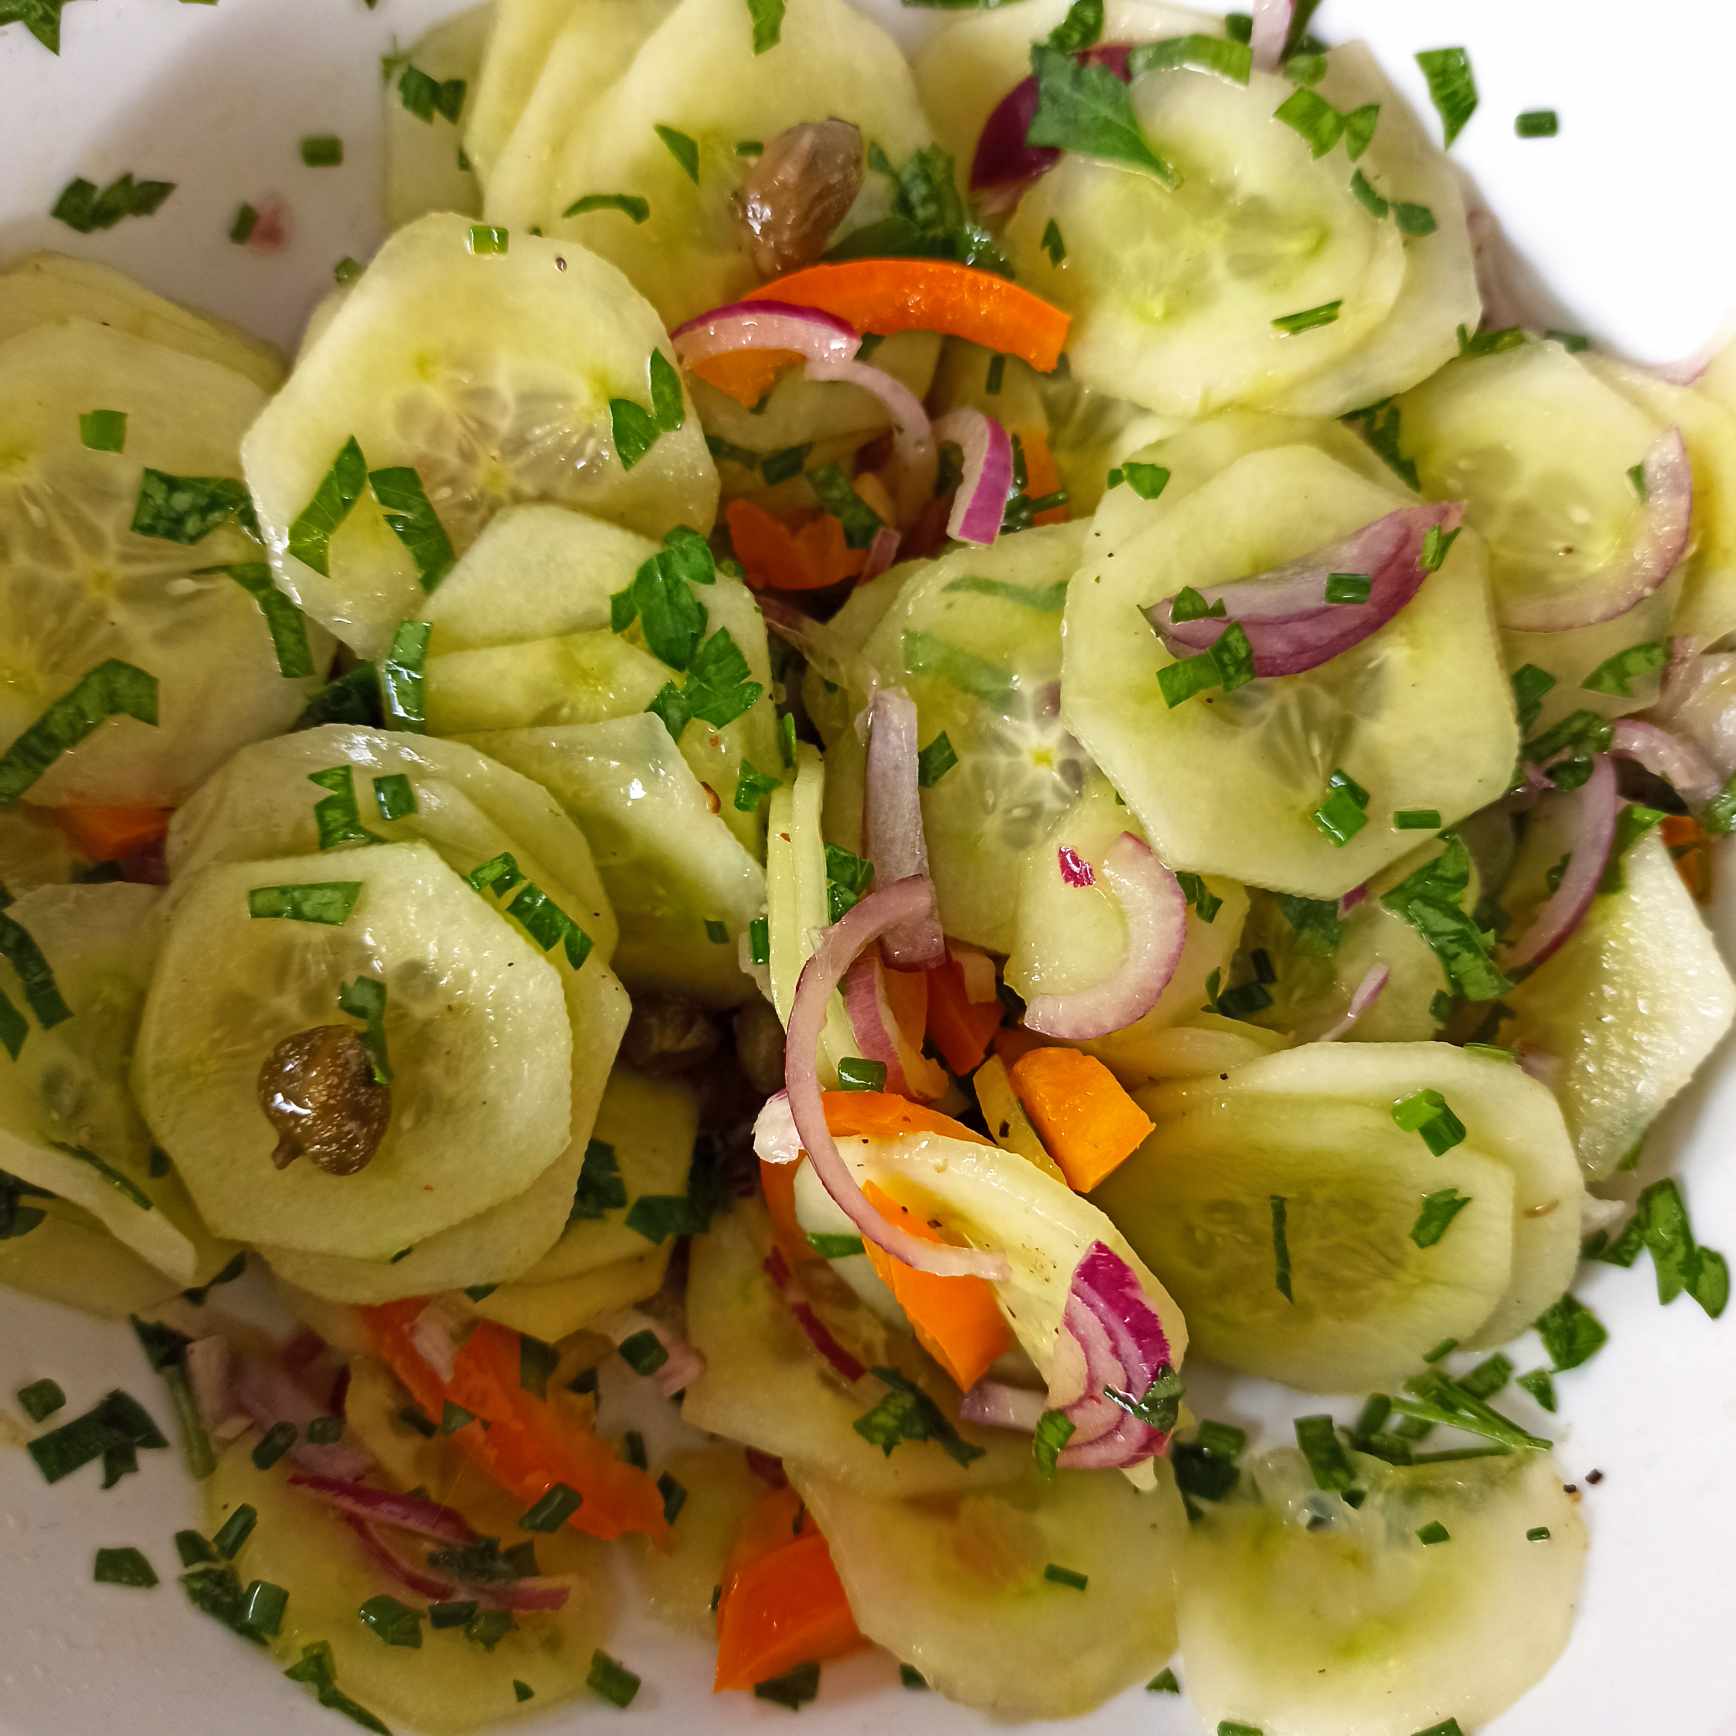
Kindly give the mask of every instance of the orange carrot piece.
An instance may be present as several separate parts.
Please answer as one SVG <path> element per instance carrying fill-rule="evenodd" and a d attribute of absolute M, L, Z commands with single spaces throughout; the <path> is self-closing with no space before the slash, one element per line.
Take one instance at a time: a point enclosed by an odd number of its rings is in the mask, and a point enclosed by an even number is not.
<path fill-rule="evenodd" d="M 88 862 L 105 862 L 127 856 L 156 843 L 166 834 L 173 809 L 143 806 L 81 806 L 54 809 L 53 816 L 64 835 Z"/>
<path fill-rule="evenodd" d="M 1076 1192 L 1087 1194 L 1138 1148 L 1155 1126 L 1101 1061 L 1076 1049 L 1040 1046 L 1011 1063 L 1010 1074 L 1015 1089 L 1044 1144 Z"/>
<path fill-rule="evenodd" d="M 976 1277 L 943 1277 L 919 1271 L 891 1257 L 870 1242 L 864 1245 L 869 1261 L 907 1316 L 918 1340 L 964 1392 L 970 1390 L 1013 1345 L 1013 1337 L 1001 1312 L 991 1283 Z M 883 1217 L 922 1240 L 940 1243 L 944 1238 L 920 1216 L 870 1180 L 863 1193 Z"/>
<path fill-rule="evenodd" d="M 1062 476 L 1053 454 L 1046 431 L 1035 427 L 1022 427 L 1016 430 L 1025 459 L 1026 477 L 1026 495 L 1032 500 L 1040 499 L 1060 489 L 1063 485 Z M 1036 515 L 1033 521 L 1037 526 L 1067 522 L 1069 514 L 1066 506 L 1059 506 Z"/>
<path fill-rule="evenodd" d="M 866 550 L 851 550 L 845 543 L 842 522 L 828 514 L 813 515 L 798 525 L 789 525 L 753 501 L 738 499 L 727 503 L 725 516 L 736 557 L 741 563 L 751 588 L 798 591 L 828 588 L 858 574 L 866 562 Z"/>
<path fill-rule="evenodd" d="M 795 1205 L 795 1181 L 799 1163 L 771 1163 L 762 1159 L 759 1166 L 762 1193 L 771 1221 L 774 1242 L 788 1264 L 794 1266 L 821 1258 L 808 1242 L 797 1219 Z"/>
<path fill-rule="evenodd" d="M 1041 1037 L 1021 1026 L 1002 1027 L 994 1036 L 993 1045 L 996 1053 L 1010 1070 L 1022 1057 L 1045 1045 Z"/>
<path fill-rule="evenodd" d="M 1071 316 L 1010 281 L 988 272 L 948 261 L 911 259 L 869 259 L 805 268 L 755 290 L 754 297 L 829 312 L 862 331 L 885 335 L 914 329 L 962 338 L 1013 356 L 1045 374 L 1055 369 L 1067 338 Z M 700 362 L 690 371 L 746 406 L 759 402 L 783 368 L 799 359 L 791 352 L 737 351 Z"/>
<path fill-rule="evenodd" d="M 750 1689 L 803 1664 L 839 1656 L 864 1644 L 823 1536 L 793 1489 L 769 1490 L 748 1514 L 726 1563 L 717 1614 L 718 1650 L 713 1690 L 717 1692 Z"/>
<path fill-rule="evenodd" d="M 981 1062 L 1002 1021 L 1002 1008 L 998 1000 L 976 1004 L 968 999 L 962 968 L 951 958 L 928 972 L 927 1031 L 951 1071 L 961 1077 L 972 1073 Z"/>
<path fill-rule="evenodd" d="M 582 1504 L 567 1522 L 576 1530 L 605 1540 L 640 1532 L 666 1543 L 669 1533 L 661 1495 L 649 1475 L 620 1458 L 610 1443 L 520 1386 L 520 1336 L 495 1322 L 479 1321 L 456 1355 L 452 1377 L 445 1381 L 426 1363 L 410 1338 L 410 1326 L 427 1303 L 420 1298 L 362 1309 L 379 1354 L 427 1415 L 438 1420 L 448 1400 L 473 1414 L 483 1426 L 458 1431 L 450 1439 L 499 1486 L 529 1507 L 560 1482 L 582 1497 Z"/>
<path fill-rule="evenodd" d="M 1709 903 L 1712 892 L 1712 861 L 1709 837 L 1699 819 L 1686 815 L 1666 816 L 1660 826 L 1660 837 L 1668 848 L 1681 878 L 1697 902 Z"/>

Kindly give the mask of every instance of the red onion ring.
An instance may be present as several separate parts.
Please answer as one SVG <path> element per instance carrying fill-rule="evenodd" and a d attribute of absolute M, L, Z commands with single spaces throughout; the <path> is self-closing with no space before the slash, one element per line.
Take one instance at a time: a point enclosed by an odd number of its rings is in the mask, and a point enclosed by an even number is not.
<path fill-rule="evenodd" d="M 946 1093 L 948 1081 L 945 1073 L 912 1048 L 887 998 L 884 967 L 879 958 L 867 953 L 852 965 L 841 986 L 844 1004 L 861 1057 L 886 1066 L 886 1090 L 919 1101 L 933 1101 Z"/>
<path fill-rule="evenodd" d="M 1119 903 L 1127 931 L 1127 946 L 1120 963 L 1109 977 L 1091 987 L 1065 994 L 1037 995 L 1028 1002 L 1024 1017 L 1026 1027 L 1046 1035 L 1074 1039 L 1104 1036 L 1134 1023 L 1155 1005 L 1179 964 L 1186 936 L 1187 902 L 1178 881 L 1141 839 L 1125 832 L 1110 847 L 1102 861 L 1101 878 Z"/>
<path fill-rule="evenodd" d="M 349 1444 L 316 1445 L 307 1440 L 307 1424 L 327 1414 L 279 1364 L 268 1359 L 243 1353 L 235 1358 L 234 1397 L 256 1424 L 266 1430 L 278 1422 L 289 1422 L 297 1428 L 297 1443 L 289 1450 L 293 1463 L 312 1474 L 354 1481 L 374 1469 L 374 1459 L 364 1451 Z"/>
<path fill-rule="evenodd" d="M 1364 1013 L 1377 1001 L 1387 986 L 1391 975 L 1389 966 L 1378 964 L 1370 968 L 1351 995 L 1345 1015 L 1315 1040 L 1323 1042 L 1340 1040 L 1350 1032 Z"/>
<path fill-rule="evenodd" d="M 873 695 L 868 710 L 863 831 L 864 849 L 874 867 L 876 884 L 887 885 L 910 876 L 927 877 L 928 862 L 920 795 L 918 751 L 918 712 L 915 703 L 901 689 L 881 688 Z M 885 934 L 880 947 L 888 963 L 903 969 L 927 969 L 943 961 L 946 943 L 937 914 L 931 910 L 925 917 Z"/>
<path fill-rule="evenodd" d="M 1616 757 L 1631 759 L 1673 787 L 1691 805 L 1700 806 L 1714 799 L 1723 789 L 1723 780 L 1708 758 L 1692 742 L 1651 722 L 1625 717 L 1612 726 L 1609 752 Z"/>
<path fill-rule="evenodd" d="M 1598 624 L 1626 613 L 1658 589 L 1668 579 L 1687 551 L 1692 531 L 1693 479 L 1686 446 L 1679 429 L 1670 428 L 1657 438 L 1641 464 L 1645 492 L 1640 529 L 1629 549 L 1617 563 L 1565 596 L 1512 603 L 1498 600 L 1497 612 L 1503 627 L 1515 630 L 1547 632 L 1564 631 Z"/>
<path fill-rule="evenodd" d="M 970 182 L 973 193 L 991 188 L 1009 194 L 1051 169 L 1061 156 L 1059 149 L 1029 145 L 1027 136 L 1038 105 L 1038 89 L 1034 77 L 1027 77 L 1012 88 L 990 114 L 979 136 L 972 163 Z M 1130 43 L 1101 44 L 1074 57 L 1078 63 L 1107 66 L 1119 79 L 1126 80 Z"/>
<path fill-rule="evenodd" d="M 1049 1404 L 1042 1393 L 991 1381 L 982 1381 L 963 1395 L 958 1409 L 961 1420 L 975 1425 L 1032 1434 Z"/>
<path fill-rule="evenodd" d="M 954 409 L 933 425 L 933 439 L 938 443 L 949 442 L 958 445 L 963 455 L 962 476 L 947 519 L 947 534 L 955 540 L 980 545 L 992 545 L 999 536 L 1007 502 L 1013 490 L 1014 468 L 1012 440 L 1002 423 L 974 408 Z"/>
<path fill-rule="evenodd" d="M 896 490 L 900 515 L 907 520 L 932 496 L 937 473 L 937 452 L 930 418 L 920 399 L 908 387 L 886 370 L 852 359 L 809 360 L 804 371 L 807 378 L 817 382 L 836 382 L 854 385 L 879 399 L 892 418 Z"/>
<path fill-rule="evenodd" d="M 1622 806 L 1613 765 L 1608 755 L 1598 755 L 1588 781 L 1569 798 L 1576 803 L 1576 831 L 1573 846 L 1559 886 L 1538 911 L 1531 924 L 1507 955 L 1504 964 L 1509 971 L 1538 966 L 1557 950 L 1585 917 L 1607 868 Z"/>
<path fill-rule="evenodd" d="M 819 947 L 802 968 L 793 998 L 787 1030 L 785 1084 L 800 1142 L 823 1186 L 865 1238 L 911 1267 L 940 1276 L 975 1276 L 1001 1281 L 1009 1270 L 1003 1257 L 986 1251 L 925 1241 L 888 1222 L 868 1201 L 834 1141 L 826 1121 L 817 1058 L 830 999 L 853 962 L 888 931 L 933 913 L 933 886 L 924 878 L 911 876 L 870 893 L 821 934 Z"/>
<path fill-rule="evenodd" d="M 655 1336 L 665 1351 L 665 1359 L 650 1377 L 663 1397 L 672 1398 L 703 1375 L 706 1365 L 702 1355 L 669 1327 L 642 1310 L 628 1308 L 606 1315 L 591 1322 L 588 1329 L 606 1337 L 618 1347 L 627 1340 L 647 1331 Z"/>
<path fill-rule="evenodd" d="M 766 350 L 790 352 L 816 363 L 850 361 L 861 344 L 861 335 L 844 320 L 823 311 L 772 300 L 750 299 L 708 310 L 677 326 L 671 333 L 679 360 L 688 368 L 714 357 L 743 350 Z"/>
<path fill-rule="evenodd" d="M 1182 656 L 1210 649 L 1234 621 L 1247 633 L 1257 676 L 1285 676 L 1310 670 L 1369 638 L 1411 600 L 1430 574 L 1422 559 L 1429 531 L 1452 532 L 1463 520 L 1462 504 L 1438 503 L 1398 509 L 1347 537 L 1270 572 L 1201 592 L 1207 604 L 1223 603 L 1224 615 L 1175 621 L 1173 596 L 1143 610 L 1174 655 Z M 1335 605 L 1324 597 L 1330 574 L 1366 575 L 1371 583 L 1367 602 Z"/>
<path fill-rule="evenodd" d="M 372 1564 L 384 1574 L 387 1579 L 429 1602 L 441 1602 L 451 1599 L 457 1587 L 454 1582 L 429 1573 L 402 1558 L 380 1537 L 366 1520 L 346 1511 L 340 1514 L 342 1521 L 355 1535 Z"/>
<path fill-rule="evenodd" d="M 813 1347 L 841 1379 L 852 1385 L 866 1377 L 867 1367 L 838 1341 L 797 1288 L 787 1265 L 779 1251 L 775 1248 L 764 1264 L 765 1271 L 784 1299 L 798 1325 Z"/>
<path fill-rule="evenodd" d="M 1089 861 L 1070 846 L 1062 845 L 1057 850 L 1058 867 L 1061 879 L 1068 887 L 1089 888 L 1095 884 L 1095 873 Z"/>
<path fill-rule="evenodd" d="M 423 1498 L 346 1479 L 291 1473 L 288 1483 L 346 1515 L 371 1525 L 377 1524 L 443 1543 L 462 1546 L 476 1542 L 478 1535 L 457 1510 Z"/>
<path fill-rule="evenodd" d="M 1282 63 L 1293 20 L 1294 0 L 1253 0 L 1250 42 L 1254 68 L 1263 71 L 1276 71 Z"/>
<path fill-rule="evenodd" d="M 763 592 L 755 594 L 768 630 L 801 652 L 811 666 L 824 678 L 852 693 L 872 697 L 881 682 L 877 670 L 853 647 L 846 645 L 835 630 L 779 598 Z"/>

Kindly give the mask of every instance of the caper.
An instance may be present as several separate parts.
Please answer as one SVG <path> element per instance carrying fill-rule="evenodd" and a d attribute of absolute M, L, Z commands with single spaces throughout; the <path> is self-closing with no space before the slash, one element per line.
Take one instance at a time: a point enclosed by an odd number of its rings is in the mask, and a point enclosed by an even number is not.
<path fill-rule="evenodd" d="M 621 1055 L 629 1064 L 643 1072 L 669 1074 L 690 1071 L 712 1058 L 722 1045 L 722 1034 L 716 1021 L 696 1004 L 679 996 L 649 994 L 637 998 L 622 1042 Z"/>
<path fill-rule="evenodd" d="M 356 1174 L 372 1160 L 385 1134 L 391 1112 L 391 1087 L 375 1082 L 371 1057 L 360 1033 L 353 1027 L 330 1025 L 297 1032 L 275 1045 L 259 1071 L 257 1090 L 260 1107 L 280 1138 L 271 1158 L 280 1170 L 302 1156 L 330 1175 Z"/>
<path fill-rule="evenodd" d="M 862 135 L 855 125 L 836 118 L 791 126 L 769 141 L 735 196 L 735 207 L 756 272 L 768 279 L 813 263 L 821 257 L 830 237 L 856 200 L 864 178 Z"/>

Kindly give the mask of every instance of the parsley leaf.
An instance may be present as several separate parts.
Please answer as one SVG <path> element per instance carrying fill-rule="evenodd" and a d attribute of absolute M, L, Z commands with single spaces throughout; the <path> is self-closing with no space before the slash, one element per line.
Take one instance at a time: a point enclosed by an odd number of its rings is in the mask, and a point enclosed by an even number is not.
<path fill-rule="evenodd" d="M 933 1441 L 957 1464 L 966 1468 L 985 1451 L 963 1440 L 936 1404 L 923 1390 L 893 1368 L 878 1366 L 869 1371 L 890 1389 L 883 1399 L 852 1424 L 856 1432 L 888 1456 L 902 1443 Z"/>
<path fill-rule="evenodd" d="M 84 177 L 76 177 L 64 187 L 49 215 L 82 234 L 111 229 L 127 217 L 147 217 L 154 214 L 175 190 L 175 183 L 153 180 L 136 181 L 131 173 L 125 173 L 101 190 Z"/>
<path fill-rule="evenodd" d="M 1038 88 L 1038 105 L 1027 133 L 1027 143 L 1125 163 L 1150 174 L 1171 187 L 1178 184 L 1177 172 L 1146 141 L 1135 118 L 1129 88 L 1105 66 L 1079 63 L 1064 51 L 1039 43 L 1032 48 L 1031 61 Z"/>

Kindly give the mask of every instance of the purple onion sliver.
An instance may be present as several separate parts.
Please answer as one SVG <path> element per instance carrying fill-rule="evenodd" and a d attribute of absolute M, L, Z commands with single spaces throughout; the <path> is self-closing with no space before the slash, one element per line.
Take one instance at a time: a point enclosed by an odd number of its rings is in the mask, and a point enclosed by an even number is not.
<path fill-rule="evenodd" d="M 1089 861 L 1070 846 L 1061 845 L 1057 852 L 1059 870 L 1062 881 L 1071 888 L 1089 888 L 1095 884 L 1095 873 Z"/>
<path fill-rule="evenodd" d="M 688 368 L 719 355 L 751 350 L 790 352 L 810 362 L 848 361 L 860 347 L 861 337 L 848 323 L 823 311 L 770 300 L 749 300 L 713 309 L 675 328 L 672 335 L 679 360 Z"/>
<path fill-rule="evenodd" d="M 960 1419 L 977 1426 L 1034 1434 L 1038 1423 L 1049 1407 L 1042 1393 L 997 1382 L 982 1381 L 963 1395 L 959 1408 Z"/>
<path fill-rule="evenodd" d="M 297 1444 L 289 1450 L 293 1463 L 310 1473 L 355 1481 L 375 1468 L 371 1455 L 347 1443 L 320 1445 L 307 1441 L 307 1424 L 327 1414 L 279 1364 L 268 1359 L 243 1353 L 235 1358 L 234 1391 L 239 1405 L 265 1431 L 278 1422 L 290 1422 L 297 1428 Z"/>
<path fill-rule="evenodd" d="M 1613 756 L 1630 759 L 1672 786 L 1690 804 L 1698 807 L 1713 800 L 1724 786 L 1717 770 L 1692 742 L 1651 722 L 1625 717 L 1612 725 L 1610 751 Z"/>
<path fill-rule="evenodd" d="M 289 1486 L 301 1489 L 320 1501 L 371 1525 L 381 1525 L 459 1547 L 476 1541 L 477 1535 L 459 1511 L 433 1501 L 345 1479 L 297 1473 L 290 1474 Z"/>
<path fill-rule="evenodd" d="M 934 424 L 933 437 L 936 443 L 950 442 L 958 445 L 962 454 L 962 476 L 948 517 L 947 532 L 955 540 L 985 546 L 997 541 L 1015 477 L 1012 442 L 1002 423 L 973 408 L 960 408 L 949 413 Z"/>
<path fill-rule="evenodd" d="M 927 877 L 928 859 L 921 803 L 917 707 L 906 692 L 895 688 L 882 688 L 873 695 L 868 711 L 868 733 L 865 759 L 863 832 L 864 848 L 875 869 L 875 884 L 884 886 L 912 876 Z M 900 969 L 927 969 L 943 961 L 946 944 L 937 913 L 932 909 L 913 921 L 894 928 L 881 938 L 880 948 L 887 961 Z"/>
<path fill-rule="evenodd" d="M 1378 964 L 1369 969 L 1353 992 L 1343 1017 L 1316 1039 L 1323 1042 L 1340 1040 L 1352 1030 L 1363 1015 L 1379 998 L 1387 986 L 1391 975 L 1389 966 Z"/>
<path fill-rule="evenodd" d="M 1254 68 L 1263 71 L 1276 71 L 1281 65 L 1293 18 L 1294 0 L 1253 0 L 1250 39 Z"/>
<path fill-rule="evenodd" d="M 441 1602 L 451 1598 L 456 1588 L 453 1582 L 437 1577 L 406 1561 L 386 1544 L 367 1521 L 349 1512 L 342 1512 L 339 1517 L 358 1539 L 373 1565 L 382 1571 L 391 1582 L 430 1602 Z"/>
<path fill-rule="evenodd" d="M 1558 887 L 1537 912 L 1531 924 L 1502 962 L 1509 971 L 1534 967 L 1545 961 L 1568 939 L 1588 911 L 1608 866 L 1622 806 L 1612 761 L 1607 755 L 1598 755 L 1588 781 L 1567 799 L 1574 801 L 1576 829 L 1568 862 Z"/>

